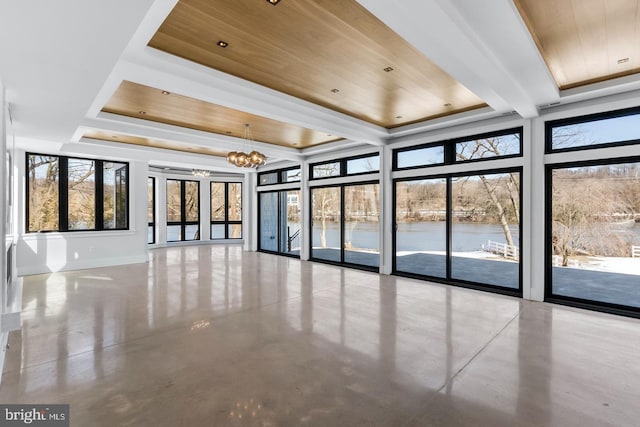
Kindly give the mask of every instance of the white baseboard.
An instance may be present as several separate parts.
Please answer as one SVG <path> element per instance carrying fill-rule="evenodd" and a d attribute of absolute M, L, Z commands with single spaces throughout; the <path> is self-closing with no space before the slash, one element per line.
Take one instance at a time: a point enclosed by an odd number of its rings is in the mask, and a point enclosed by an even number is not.
<path fill-rule="evenodd" d="M 87 269 L 131 264 L 144 263 L 148 263 L 148 257 L 147 252 L 138 256 L 116 257 L 104 258 L 91 260 L 73 261 L 69 262 L 61 268 L 52 269 L 45 265 L 41 265 L 17 266 L 17 272 L 19 276 L 23 276 L 61 271 L 67 271 Z"/>

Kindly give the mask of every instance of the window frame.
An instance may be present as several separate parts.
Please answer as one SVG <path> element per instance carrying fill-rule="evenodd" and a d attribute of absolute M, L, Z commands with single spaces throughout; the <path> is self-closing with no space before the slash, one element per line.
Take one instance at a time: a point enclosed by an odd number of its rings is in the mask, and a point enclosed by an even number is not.
<path fill-rule="evenodd" d="M 640 106 L 634 107 L 597 113 L 546 121 L 545 124 L 545 154 L 551 154 L 567 152 L 571 152 L 632 145 L 640 144 L 640 139 L 634 139 L 574 147 L 558 148 L 553 149 L 553 128 L 570 125 L 575 125 L 603 120 L 636 115 L 640 115 Z"/>
<path fill-rule="evenodd" d="M 209 223 L 210 230 L 212 225 L 224 225 L 224 233 L 225 237 L 221 238 L 214 238 L 210 232 L 210 240 L 233 240 L 235 241 L 244 239 L 244 227 L 242 219 L 244 208 L 244 187 L 242 182 L 238 181 L 229 182 L 217 181 L 209 181 L 209 202 L 210 208 Z M 213 202 L 212 191 L 213 184 L 224 184 L 224 220 L 212 220 L 211 215 Z M 231 184 L 240 184 L 241 212 L 241 220 L 229 220 L 229 188 Z M 229 237 L 229 225 L 241 225 L 241 236 L 237 238 Z"/>
<path fill-rule="evenodd" d="M 257 203 L 258 211 L 257 234 L 257 250 L 260 252 L 300 259 L 300 254 L 296 255 L 288 252 L 284 252 L 280 250 L 281 244 L 282 243 L 280 238 L 281 234 L 281 224 L 280 220 L 282 212 L 281 211 L 281 198 L 283 195 L 288 196 L 287 192 L 296 191 L 300 192 L 299 197 L 302 197 L 302 193 L 300 188 L 292 188 L 290 189 L 286 189 L 262 191 L 258 193 Z M 277 227 L 278 231 L 277 246 L 278 250 L 274 251 L 262 248 L 260 238 L 262 230 L 262 223 L 261 219 L 262 213 L 262 201 L 261 194 L 271 194 L 276 192 L 277 198 Z M 301 222 L 303 218 L 301 214 L 300 218 Z M 300 230 L 301 233 L 302 228 Z"/>
<path fill-rule="evenodd" d="M 309 181 L 317 181 L 325 179 L 332 179 L 357 176 L 368 175 L 380 173 L 380 167 L 374 171 L 361 172 L 348 174 L 347 171 L 347 162 L 354 160 L 364 159 L 372 157 L 377 157 L 381 159 L 379 151 L 362 155 L 357 155 L 336 159 L 317 162 L 309 164 Z M 336 175 L 320 177 L 314 177 L 313 173 L 314 167 L 326 164 L 330 164 L 333 163 L 340 163 L 340 173 Z"/>
<path fill-rule="evenodd" d="M 280 169 L 276 169 L 258 173 L 257 186 L 261 187 L 265 187 L 273 185 L 286 184 L 292 184 L 301 182 L 302 176 L 302 166 L 293 166 L 289 167 Z M 300 169 L 300 179 L 296 181 L 287 181 L 282 178 L 285 173 L 292 170 L 297 170 L 295 169 Z M 276 182 L 261 184 L 261 177 L 267 175 L 273 174 L 277 174 L 277 178 Z"/>
<path fill-rule="evenodd" d="M 152 240 L 150 243 L 147 239 L 147 244 L 155 244 L 157 240 L 156 234 L 156 224 L 157 220 L 156 211 L 156 177 L 149 176 L 147 182 L 148 187 L 150 182 L 151 184 L 153 201 L 152 206 L 152 222 L 148 222 L 147 232 L 148 231 L 148 227 L 152 227 L 153 232 L 152 233 Z M 147 210 L 148 208 L 149 201 L 147 201 Z M 151 180 L 151 182 L 148 181 Z"/>
<path fill-rule="evenodd" d="M 130 230 L 130 163 L 126 161 L 102 159 L 98 159 L 31 152 L 27 151 L 25 155 L 25 234 L 60 232 L 86 232 L 123 231 Z M 29 198 L 29 156 L 39 156 L 57 158 L 59 163 L 58 178 L 58 230 L 29 230 L 30 219 Z M 68 187 L 68 163 L 70 159 L 90 161 L 94 162 L 94 228 L 88 229 L 69 229 Z M 104 228 L 104 163 L 115 163 L 125 165 L 126 175 L 126 198 L 125 202 L 126 212 L 126 227 Z"/>
<path fill-rule="evenodd" d="M 345 204 L 345 187 L 369 185 L 378 185 L 380 190 L 381 185 L 379 180 L 369 180 L 367 181 L 348 182 L 326 185 L 319 185 L 311 187 L 309 193 L 309 204 L 310 208 L 308 214 L 307 213 L 310 226 L 309 241 L 307 245 L 309 252 L 309 260 L 311 261 L 340 266 L 375 272 L 379 272 L 381 266 L 380 261 L 377 266 L 372 266 L 364 264 L 360 264 L 345 262 L 345 250 L 344 246 L 345 228 L 344 212 Z M 339 226 L 340 232 L 340 261 L 335 261 L 313 257 L 313 218 L 314 214 L 313 207 L 313 191 L 323 189 L 340 187 L 340 222 Z M 378 235 L 382 234 L 381 226 L 383 222 L 379 221 L 378 226 L 379 226 Z M 382 248 L 378 248 L 378 256 L 382 255 Z M 324 163 L 331 163 L 329 162 L 321 162 Z M 332 178 L 338 178 L 335 176 Z"/>
<path fill-rule="evenodd" d="M 394 149 L 392 157 L 392 172 L 445 166 L 450 165 L 464 164 L 482 162 L 522 157 L 524 149 L 523 142 L 523 126 L 516 127 L 466 136 L 445 140 L 436 141 Z M 511 135 L 514 134 L 519 134 L 519 153 L 488 157 L 464 160 L 456 160 L 456 144 L 463 142 L 502 136 Z M 444 152 L 444 158 L 442 163 L 438 163 L 405 167 L 398 167 L 398 153 L 434 147 L 442 145 Z"/>
<path fill-rule="evenodd" d="M 475 169 L 462 172 L 431 174 L 426 174 L 415 176 L 396 178 L 392 179 L 392 226 L 393 230 L 391 247 L 392 253 L 392 275 L 430 281 L 462 287 L 519 297 L 523 297 L 523 259 L 520 255 L 518 277 L 519 284 L 518 288 L 513 288 L 465 280 L 452 277 L 452 233 L 453 223 L 451 214 L 453 210 L 453 187 L 452 178 L 470 176 L 509 173 L 518 172 L 520 181 L 519 202 L 519 215 L 521 219 L 518 225 L 519 234 L 518 247 L 521 255 L 523 248 L 523 223 L 522 219 L 523 209 L 523 166 L 483 169 Z M 396 210 L 397 202 L 397 187 L 395 183 L 430 179 L 446 179 L 446 185 L 446 277 L 431 276 L 397 270 L 397 262 L 396 258 L 397 248 L 397 214 Z"/>
<path fill-rule="evenodd" d="M 553 214 L 552 209 L 553 205 L 552 176 L 554 170 L 577 167 L 600 166 L 627 163 L 640 163 L 640 156 L 628 156 L 615 158 L 583 160 L 545 164 L 545 196 L 544 200 L 545 208 L 544 249 L 544 301 L 590 310 L 631 317 L 640 318 L 640 307 L 636 307 L 563 295 L 553 294 L 553 267 L 552 260 L 553 250 L 552 246 L 553 226 Z"/>
<path fill-rule="evenodd" d="M 169 226 L 180 226 L 181 233 L 180 240 L 167 240 L 167 243 L 201 241 L 201 232 L 200 219 L 201 215 L 200 196 L 200 180 L 194 180 L 171 178 L 166 178 L 165 189 L 166 192 L 166 186 L 169 181 L 176 181 L 180 183 L 180 199 L 181 221 L 169 221 L 167 216 L 166 224 L 167 230 Z M 186 220 L 186 182 L 192 182 L 197 183 L 198 193 L 198 219 L 189 221 Z M 193 239 L 186 239 L 186 227 L 192 225 L 198 225 L 197 238 Z M 164 203 L 166 204 L 165 208 L 168 209 L 168 203 Z"/>

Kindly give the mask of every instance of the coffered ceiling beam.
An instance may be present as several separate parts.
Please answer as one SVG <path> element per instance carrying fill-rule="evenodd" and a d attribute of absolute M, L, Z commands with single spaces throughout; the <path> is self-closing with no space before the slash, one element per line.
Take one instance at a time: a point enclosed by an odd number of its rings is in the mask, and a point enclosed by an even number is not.
<path fill-rule="evenodd" d="M 559 98 L 558 88 L 519 13 L 511 0 L 494 0 L 489 3 L 473 0 L 404 0 L 400 2 L 390 2 L 386 0 L 357 0 L 365 7 L 435 63 L 473 92 L 499 113 L 506 113 L 514 110 L 523 117 L 530 118 L 538 115 L 538 105 L 557 102 Z"/>

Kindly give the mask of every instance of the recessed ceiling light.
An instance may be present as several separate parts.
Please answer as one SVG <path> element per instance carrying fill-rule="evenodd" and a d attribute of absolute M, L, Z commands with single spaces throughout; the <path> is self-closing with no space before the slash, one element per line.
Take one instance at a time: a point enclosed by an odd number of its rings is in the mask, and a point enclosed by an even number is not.
<path fill-rule="evenodd" d="M 275 6 L 276 5 L 281 1 L 279 0 L 266 0 L 268 3 Z"/>
<path fill-rule="evenodd" d="M 217 45 L 218 46 L 224 48 L 228 47 L 229 43 L 222 40 L 221 40 L 216 43 Z"/>
<path fill-rule="evenodd" d="M 394 68 L 393 68 L 389 66 L 389 67 L 384 68 L 385 73 L 386 72 L 390 72 L 394 70 Z"/>
<path fill-rule="evenodd" d="M 340 90 L 336 88 L 332 89 L 331 88 L 331 92 L 336 93 L 338 93 Z"/>
<path fill-rule="evenodd" d="M 442 106 L 447 107 L 449 107 L 453 104 L 449 103 L 446 103 Z"/>
<path fill-rule="evenodd" d="M 226 134 L 232 134 L 232 132 L 230 131 L 226 131 Z"/>
<path fill-rule="evenodd" d="M 112 138 L 117 139 L 118 139 L 118 136 L 114 135 L 112 135 Z"/>
<path fill-rule="evenodd" d="M 169 92 L 165 90 L 164 89 L 161 93 L 164 95 L 170 95 L 170 92 Z"/>
<path fill-rule="evenodd" d="M 403 118 L 403 116 L 399 115 L 394 118 L 399 119 Z"/>
<path fill-rule="evenodd" d="M 140 116 L 141 115 L 145 115 L 146 113 L 146 111 L 141 111 L 143 110 L 139 111 Z"/>
<path fill-rule="evenodd" d="M 622 58 L 618 60 L 617 61 L 618 64 L 621 64 L 629 62 L 630 57 L 625 57 L 627 58 Z"/>

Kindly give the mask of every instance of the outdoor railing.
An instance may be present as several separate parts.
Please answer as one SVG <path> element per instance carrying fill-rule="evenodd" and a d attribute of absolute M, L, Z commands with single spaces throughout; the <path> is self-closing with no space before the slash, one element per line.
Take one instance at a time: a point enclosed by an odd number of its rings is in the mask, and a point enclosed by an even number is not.
<path fill-rule="evenodd" d="M 631 250 L 632 256 L 633 258 L 638 257 L 640 257 L 640 246 L 633 246 L 632 244 Z"/>
<path fill-rule="evenodd" d="M 503 256 L 505 258 L 510 258 L 515 260 L 519 260 L 519 248 L 515 246 L 510 245 L 503 243 L 496 242 L 489 240 L 487 246 L 483 248 L 486 251 Z"/>
<path fill-rule="evenodd" d="M 287 248 L 288 252 L 290 252 L 295 248 L 299 248 L 299 238 L 301 230 L 302 229 L 298 229 L 292 236 L 290 233 L 290 227 L 287 227 L 287 232 L 288 236 L 287 241 Z"/>

